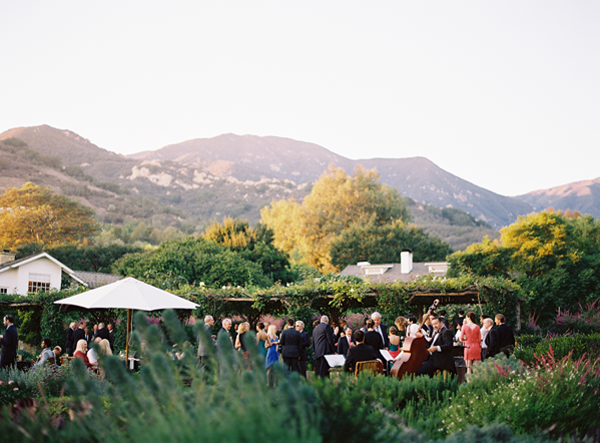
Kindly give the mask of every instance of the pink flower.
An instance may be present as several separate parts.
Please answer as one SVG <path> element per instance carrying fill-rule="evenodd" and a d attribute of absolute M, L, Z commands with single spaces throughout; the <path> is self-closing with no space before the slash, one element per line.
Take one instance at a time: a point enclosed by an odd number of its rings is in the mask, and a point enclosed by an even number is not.
<path fill-rule="evenodd" d="M 18 391 L 19 389 L 18 388 L 14 388 L 13 391 Z"/>
<path fill-rule="evenodd" d="M 10 385 L 14 384 L 14 381 L 10 380 L 8 383 L 8 385 Z"/>
<path fill-rule="evenodd" d="M 6 383 L 4 381 L 0 381 L 0 386 L 4 385 Z"/>

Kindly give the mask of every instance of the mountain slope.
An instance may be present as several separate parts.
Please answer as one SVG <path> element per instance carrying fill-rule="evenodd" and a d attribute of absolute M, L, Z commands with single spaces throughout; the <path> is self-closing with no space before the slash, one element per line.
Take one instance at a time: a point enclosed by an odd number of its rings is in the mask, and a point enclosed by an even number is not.
<path fill-rule="evenodd" d="M 311 182 L 318 178 L 331 163 L 346 169 L 353 167 L 353 161 L 332 152 L 315 144 L 274 136 L 261 137 L 250 135 L 238 136 L 231 133 L 207 139 L 195 139 L 167 146 L 155 151 L 147 151 L 127 156 L 139 160 L 169 160 L 178 163 L 203 167 L 215 176 L 232 176 L 241 181 L 251 180 L 255 181 L 266 177 L 291 180 L 299 184 Z"/>
<path fill-rule="evenodd" d="M 569 210 L 578 211 L 583 214 L 590 214 L 596 218 L 600 218 L 600 177 L 592 180 L 586 180 L 567 184 L 548 189 L 535 191 L 516 197 L 520 200 L 529 204 L 533 207 L 535 211 L 540 211 L 549 208 L 553 208 L 556 210 Z"/>
<path fill-rule="evenodd" d="M 396 189 L 405 196 L 420 202 L 441 207 L 451 206 L 465 211 L 497 228 L 510 224 L 520 215 L 534 210 L 528 203 L 509 197 L 499 195 L 468 182 L 440 168 L 428 159 L 420 157 L 397 159 L 385 159 L 381 158 L 358 160 L 347 159 L 317 145 L 279 137 L 238 136 L 233 133 L 207 139 L 195 139 L 167 146 L 155 151 L 148 151 L 128 156 L 128 158 L 149 161 L 162 161 L 167 160 L 184 165 L 203 167 L 215 175 L 233 177 L 240 181 L 272 177 L 292 181 L 297 184 L 312 182 L 320 177 L 330 163 L 343 168 L 350 174 L 358 164 L 370 169 L 375 168 L 380 173 L 382 182 Z"/>

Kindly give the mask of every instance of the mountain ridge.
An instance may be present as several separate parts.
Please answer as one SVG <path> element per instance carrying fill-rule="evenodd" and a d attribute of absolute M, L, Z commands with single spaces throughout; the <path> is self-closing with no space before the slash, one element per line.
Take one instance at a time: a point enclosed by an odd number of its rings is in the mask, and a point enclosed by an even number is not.
<path fill-rule="evenodd" d="M 246 218 L 253 223 L 260 219 L 260 209 L 271 201 L 286 198 L 302 199 L 310 191 L 312 184 L 332 164 L 351 173 L 358 164 L 370 170 L 376 167 L 383 183 L 388 184 L 413 201 L 411 205 L 414 217 L 429 231 L 451 242 L 454 247 L 465 247 L 467 241 L 479 241 L 484 234 L 497 238 L 497 232 L 471 220 L 464 225 L 454 225 L 452 220 L 443 217 L 443 208 L 455 208 L 493 226 L 496 230 L 515 221 L 517 217 L 549 206 L 560 209 L 542 190 L 516 197 L 506 197 L 480 187 L 444 170 L 425 157 L 349 159 L 316 144 L 282 137 L 226 134 L 210 138 L 193 139 L 125 156 L 97 146 L 87 139 L 71 131 L 42 126 L 14 128 L 0 134 L 0 148 L 4 150 L 0 163 L 0 187 L 19 186 L 28 181 L 43 185 L 88 204 L 98 211 L 100 219 L 108 223 L 120 223 L 130 218 L 151 220 L 160 225 L 178 226 L 185 222 L 198 226 L 226 216 Z M 586 206 L 591 211 L 596 208 L 593 198 Z M 600 184 L 593 180 L 587 186 L 594 187 Z"/>

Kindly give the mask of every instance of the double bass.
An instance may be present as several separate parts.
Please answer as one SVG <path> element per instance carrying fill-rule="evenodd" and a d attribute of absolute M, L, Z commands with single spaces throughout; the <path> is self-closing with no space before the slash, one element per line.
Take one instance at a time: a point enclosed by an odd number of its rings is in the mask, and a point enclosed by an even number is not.
<path fill-rule="evenodd" d="M 408 374 L 416 374 L 421 365 L 426 361 L 429 356 L 427 349 L 428 347 L 428 343 L 424 337 L 406 337 L 403 342 L 402 351 L 391 369 L 390 375 L 399 379 Z M 439 300 L 437 298 L 427 312 L 425 319 L 431 315 L 439 304 Z M 420 331 L 423 327 L 426 320 L 423 320 L 419 327 Z"/>

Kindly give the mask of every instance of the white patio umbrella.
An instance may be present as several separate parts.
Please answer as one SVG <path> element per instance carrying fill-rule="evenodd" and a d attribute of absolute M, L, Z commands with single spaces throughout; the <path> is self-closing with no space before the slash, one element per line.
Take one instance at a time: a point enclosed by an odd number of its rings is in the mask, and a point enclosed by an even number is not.
<path fill-rule="evenodd" d="M 196 309 L 199 305 L 131 277 L 122 280 L 54 302 L 58 304 L 78 306 L 87 309 L 128 309 L 126 344 L 126 355 L 127 361 L 129 356 L 129 338 L 132 310 L 153 311 L 167 309 Z"/>

